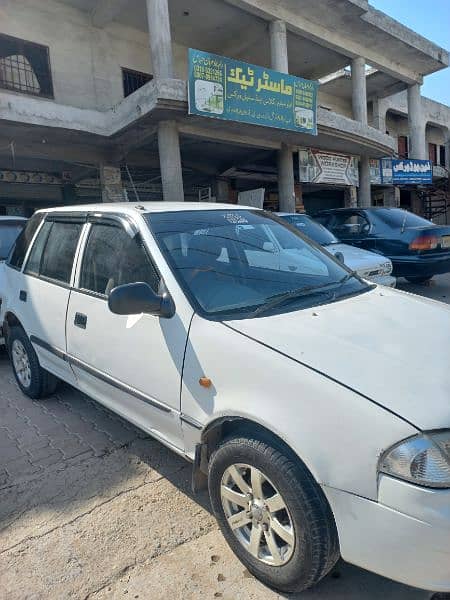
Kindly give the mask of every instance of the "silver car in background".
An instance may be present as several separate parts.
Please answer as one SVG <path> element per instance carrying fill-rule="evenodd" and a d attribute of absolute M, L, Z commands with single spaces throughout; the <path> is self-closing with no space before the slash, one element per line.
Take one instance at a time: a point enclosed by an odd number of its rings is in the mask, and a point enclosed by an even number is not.
<path fill-rule="evenodd" d="M 289 223 L 296 228 L 302 233 L 322 246 L 352 270 L 356 272 L 360 277 L 367 279 L 377 284 L 392 287 L 396 287 L 396 278 L 392 276 L 393 264 L 387 257 L 375 253 L 342 243 L 327 229 L 322 225 L 314 220 L 306 214 L 290 213 L 277 213 L 278 216 Z"/>

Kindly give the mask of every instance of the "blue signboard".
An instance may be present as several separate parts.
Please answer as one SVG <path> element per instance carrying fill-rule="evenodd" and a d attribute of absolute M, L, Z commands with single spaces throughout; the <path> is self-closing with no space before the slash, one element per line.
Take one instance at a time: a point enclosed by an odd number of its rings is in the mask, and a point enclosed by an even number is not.
<path fill-rule="evenodd" d="M 381 159 L 382 182 L 385 184 L 404 185 L 430 185 L 433 181 L 433 167 L 432 162 L 428 160 L 406 159 Z"/>
<path fill-rule="evenodd" d="M 189 48 L 189 114 L 259 125 L 317 135 L 317 101 L 318 83 L 250 64 Z"/>

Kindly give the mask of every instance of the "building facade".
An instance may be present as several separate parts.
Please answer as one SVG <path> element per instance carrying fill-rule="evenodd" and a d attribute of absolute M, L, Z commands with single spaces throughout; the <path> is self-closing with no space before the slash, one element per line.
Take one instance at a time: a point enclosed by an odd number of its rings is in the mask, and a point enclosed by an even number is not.
<path fill-rule="evenodd" d="M 290 211 L 303 207 L 309 210 L 338 205 L 402 204 L 420 212 L 427 203 L 418 189 L 411 190 L 411 199 L 399 187 L 375 185 L 371 179 L 371 164 L 379 159 L 407 152 L 409 158 L 424 159 L 431 155 L 441 179 L 448 178 L 449 108 L 420 97 L 422 78 L 449 65 L 449 53 L 371 7 L 367 0 L 296 0 L 205 0 L 201 2 L 170 0 L 3 0 L 0 9 L 0 212 L 27 214 L 42 206 L 94 201 L 199 200 L 238 202 L 250 190 L 261 189 L 268 208 Z M 189 47 L 320 83 L 317 106 L 317 135 L 252 123 L 210 118 L 188 113 Z M 306 178 L 308 159 L 330 163 L 332 171 L 347 165 L 337 178 Z"/>

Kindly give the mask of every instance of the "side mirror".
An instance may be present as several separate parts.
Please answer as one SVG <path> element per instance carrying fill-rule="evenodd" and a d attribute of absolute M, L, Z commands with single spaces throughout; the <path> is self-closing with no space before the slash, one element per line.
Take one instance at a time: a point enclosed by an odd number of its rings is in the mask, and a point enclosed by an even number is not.
<path fill-rule="evenodd" d="M 108 306 L 112 313 L 122 315 L 150 314 L 164 318 L 171 318 L 175 313 L 175 305 L 172 298 L 168 292 L 161 296 L 157 295 L 147 283 L 134 283 L 116 287 L 110 293 L 108 299 Z"/>

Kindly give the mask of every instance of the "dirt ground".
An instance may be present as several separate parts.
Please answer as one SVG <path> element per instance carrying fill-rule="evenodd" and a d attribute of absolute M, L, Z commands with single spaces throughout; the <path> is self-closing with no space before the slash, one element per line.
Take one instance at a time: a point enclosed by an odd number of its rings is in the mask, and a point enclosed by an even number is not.
<path fill-rule="evenodd" d="M 132 426 L 68 386 L 62 386 L 55 396 L 43 402 L 32 402 L 18 391 L 6 355 L 0 352 L 0 599 L 5 600 L 138 598 L 151 600 L 211 598 L 261 600 L 281 598 L 255 580 L 231 553 L 217 529 L 206 494 L 194 497 L 190 490 L 190 465 Z M 301 595 L 301 600 L 420 600 L 430 598 L 431 594 L 403 586 L 341 562 L 317 588 Z M 450 302 L 450 276 L 436 278 L 430 286 L 398 285 L 403 289 Z"/>

